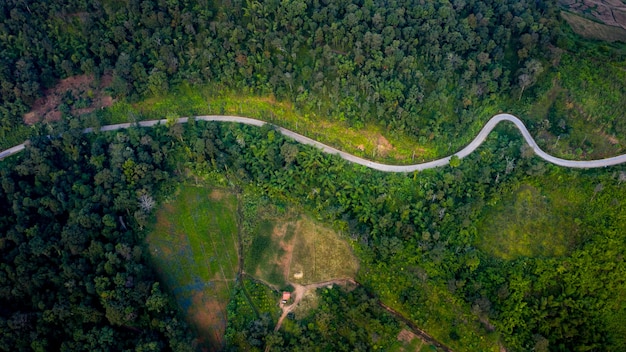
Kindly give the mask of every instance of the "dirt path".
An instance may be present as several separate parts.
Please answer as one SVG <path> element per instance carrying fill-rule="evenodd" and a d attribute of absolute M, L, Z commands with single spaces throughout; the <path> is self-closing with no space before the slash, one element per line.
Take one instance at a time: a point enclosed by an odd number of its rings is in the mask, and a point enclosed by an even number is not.
<path fill-rule="evenodd" d="M 454 352 L 450 348 L 438 341 L 430 335 L 418 327 L 412 322 L 406 318 L 401 314 L 390 307 L 386 305 L 380 301 L 378 301 L 379 306 L 380 306 L 387 311 L 393 315 L 399 320 L 405 323 L 412 331 L 415 334 L 425 342 L 435 346 L 440 349 L 446 352 Z"/>
<path fill-rule="evenodd" d="M 317 141 L 281 127 L 275 128 L 284 135 L 300 143 L 313 146 L 320 149 L 325 153 L 336 154 L 347 161 L 385 172 L 410 172 L 434 168 L 448 165 L 452 157 L 464 158 L 476 150 L 485 140 L 489 134 L 500 122 L 507 121 L 512 122 L 518 129 L 528 144 L 532 148 L 536 155 L 546 161 L 560 166 L 572 168 L 599 168 L 626 163 L 626 154 L 604 159 L 583 161 L 561 159 L 548 154 L 539 147 L 521 120 L 510 114 L 499 114 L 492 117 L 478 134 L 465 148 L 450 156 L 424 163 L 409 165 L 391 165 L 373 162 L 339 150 Z M 267 123 L 260 120 L 236 116 L 228 116 L 209 115 L 193 117 L 195 120 L 228 122 L 233 122 L 256 126 L 262 126 Z M 161 124 L 166 124 L 167 119 L 144 121 L 136 123 L 130 123 L 102 126 L 99 131 L 112 131 L 129 128 L 133 126 L 152 127 Z M 0 160 L 22 151 L 25 147 L 25 143 L 0 152 Z M 188 117 L 178 118 L 177 123 L 187 123 Z M 83 129 L 83 133 L 93 133 L 93 128 Z"/>
<path fill-rule="evenodd" d="M 349 278 L 341 278 L 343 279 L 338 279 L 306 285 L 301 285 L 293 283 L 290 283 L 294 288 L 293 296 L 295 296 L 294 301 L 289 305 L 285 305 L 281 304 L 282 313 L 275 327 L 274 331 L 278 331 L 281 326 L 283 321 L 286 317 L 298 304 L 304 296 L 309 290 L 314 290 L 318 288 L 326 286 L 335 284 L 356 283 L 353 279 Z"/>
<path fill-rule="evenodd" d="M 361 285 L 352 278 L 343 278 L 306 285 L 290 283 L 294 288 L 293 296 L 295 296 L 293 303 L 289 305 L 281 305 L 282 313 L 275 327 L 274 331 L 278 331 L 282 325 L 282 323 L 287 316 L 298 304 L 307 292 L 318 288 L 334 284 L 344 284 L 348 283 L 356 285 Z M 379 306 L 381 307 L 398 319 L 406 324 L 409 329 L 423 341 L 432 345 L 446 352 L 453 352 L 452 349 L 437 340 L 423 330 L 418 327 L 412 322 L 397 311 L 381 302 L 379 299 L 368 293 L 368 296 L 377 300 Z"/>

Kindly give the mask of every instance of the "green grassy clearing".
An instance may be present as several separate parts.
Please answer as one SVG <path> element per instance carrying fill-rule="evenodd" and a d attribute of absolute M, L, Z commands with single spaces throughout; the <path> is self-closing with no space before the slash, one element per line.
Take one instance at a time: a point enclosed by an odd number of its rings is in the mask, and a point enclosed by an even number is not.
<path fill-rule="evenodd" d="M 586 232 L 582 220 L 585 216 L 585 212 L 593 207 L 594 195 L 594 186 L 574 177 L 552 174 L 541 180 L 529 180 L 514 186 L 510 192 L 486 208 L 478 225 L 478 247 L 493 256 L 507 260 L 520 257 L 551 256 L 562 256 L 567 254 L 581 243 Z"/>
<path fill-rule="evenodd" d="M 281 287 L 286 285 L 286 275 L 285 266 L 289 261 L 285 262 L 285 257 L 289 255 L 288 250 L 293 244 L 294 231 L 292 226 L 288 224 L 277 229 L 277 224 L 269 220 L 261 220 L 257 227 L 252 242 L 248 248 L 244 249 L 245 257 L 244 263 L 246 272 L 251 275 L 277 287 Z"/>
<path fill-rule="evenodd" d="M 222 346 L 227 316 L 226 307 L 233 289 L 238 266 L 237 245 L 236 197 L 225 190 L 182 186 L 179 193 L 172 202 L 161 207 L 157 213 L 157 224 L 146 240 L 154 263 L 162 279 L 175 295 L 182 310 L 186 312 L 188 320 L 197 328 L 200 337 L 213 346 Z"/>

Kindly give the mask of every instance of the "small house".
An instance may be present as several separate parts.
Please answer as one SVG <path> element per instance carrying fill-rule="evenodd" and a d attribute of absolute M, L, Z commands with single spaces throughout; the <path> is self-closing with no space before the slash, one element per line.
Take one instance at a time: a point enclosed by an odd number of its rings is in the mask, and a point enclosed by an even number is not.
<path fill-rule="evenodd" d="M 284 304 L 288 302 L 291 298 L 291 292 L 284 291 L 282 294 L 282 303 Z"/>

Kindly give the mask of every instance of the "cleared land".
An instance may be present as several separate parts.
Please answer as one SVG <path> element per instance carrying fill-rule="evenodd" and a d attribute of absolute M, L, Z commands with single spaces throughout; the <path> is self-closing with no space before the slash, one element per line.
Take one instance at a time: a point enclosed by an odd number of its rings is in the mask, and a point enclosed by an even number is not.
<path fill-rule="evenodd" d="M 252 241 L 245 256 L 245 267 L 247 273 L 276 287 L 281 287 L 290 282 L 304 285 L 312 283 L 327 281 L 338 278 L 355 277 L 358 265 L 349 245 L 334 231 L 321 225 L 305 215 L 294 218 L 272 219 L 266 219 L 259 221 Z"/>
<path fill-rule="evenodd" d="M 357 262 L 351 251 L 350 246 L 344 241 L 339 238 L 338 234 L 307 217 L 303 216 L 295 225 L 296 238 L 291 261 L 289 267 L 288 281 L 304 285 L 327 281 L 337 278 L 354 277 L 358 268 Z"/>
<path fill-rule="evenodd" d="M 235 195 L 224 190 L 183 186 L 172 203 L 164 205 L 157 213 L 157 223 L 154 230 L 146 239 L 155 265 L 162 279 L 174 294 L 182 310 L 187 312 L 187 318 L 196 328 L 200 337 L 209 346 L 222 346 L 227 320 L 226 306 L 230 298 L 237 272 L 238 259 L 237 250 L 237 229 L 236 212 L 237 200 Z"/>
<path fill-rule="evenodd" d="M 439 351 L 436 347 L 429 344 L 423 340 L 418 336 L 409 330 L 404 329 L 398 334 L 397 338 L 398 342 L 390 351 L 395 352 L 430 352 Z"/>
<path fill-rule="evenodd" d="M 569 9 L 569 10 L 596 20 L 610 26 L 626 29 L 626 2 L 618 0 L 559 0 L 559 3 L 565 8 Z"/>
<path fill-rule="evenodd" d="M 620 27 L 612 26 L 596 22 L 566 11 L 561 11 L 562 16 L 572 28 L 574 32 L 586 38 L 606 41 L 611 42 L 617 41 L 626 42 L 626 29 Z"/>
<path fill-rule="evenodd" d="M 72 115 L 81 115 L 89 113 L 95 110 L 111 106 L 114 102 L 111 96 L 107 94 L 105 90 L 111 85 L 112 77 L 110 74 L 106 74 L 97 80 L 93 75 L 81 75 L 69 77 L 60 81 L 57 85 L 52 88 L 45 90 L 43 96 L 35 101 L 31 111 L 24 115 L 24 122 L 27 124 L 33 124 L 40 121 L 56 121 L 61 119 L 62 114 L 62 110 L 67 109 Z"/>

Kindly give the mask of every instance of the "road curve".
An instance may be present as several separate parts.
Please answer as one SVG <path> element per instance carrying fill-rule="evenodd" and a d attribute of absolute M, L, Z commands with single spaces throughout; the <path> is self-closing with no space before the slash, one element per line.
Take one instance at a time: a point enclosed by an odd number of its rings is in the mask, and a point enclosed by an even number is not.
<path fill-rule="evenodd" d="M 533 150 L 535 154 L 546 161 L 560 166 L 572 168 L 597 168 L 626 163 L 626 154 L 604 159 L 586 161 L 568 160 L 555 157 L 544 152 L 537 144 L 521 120 L 513 115 L 509 114 L 499 114 L 492 117 L 473 140 L 461 150 L 450 156 L 424 163 L 409 165 L 391 165 L 374 162 L 339 150 L 284 128 L 276 126 L 277 130 L 284 135 L 300 143 L 313 146 L 320 149 L 326 153 L 338 155 L 347 161 L 385 172 L 410 172 L 428 169 L 448 165 L 452 157 L 456 156 L 461 159 L 475 151 L 485 140 L 490 132 L 502 121 L 512 122 L 520 131 L 528 144 Z M 193 117 L 197 120 L 239 123 L 256 126 L 264 126 L 266 122 L 255 119 L 237 116 L 206 115 Z M 144 127 L 152 127 L 159 124 L 165 124 L 167 119 L 144 121 L 136 123 L 128 123 L 102 126 L 99 131 L 111 131 L 128 128 L 137 125 Z M 0 153 L 0 160 L 22 151 L 25 147 L 26 142 L 1 152 Z M 177 123 L 187 123 L 188 117 L 178 118 Z M 93 132 L 93 128 L 87 128 L 82 132 L 87 133 Z"/>

